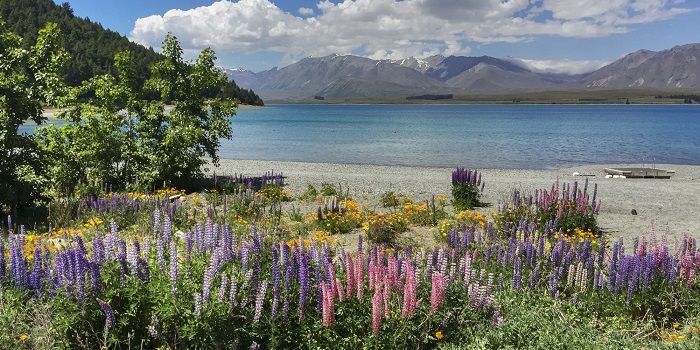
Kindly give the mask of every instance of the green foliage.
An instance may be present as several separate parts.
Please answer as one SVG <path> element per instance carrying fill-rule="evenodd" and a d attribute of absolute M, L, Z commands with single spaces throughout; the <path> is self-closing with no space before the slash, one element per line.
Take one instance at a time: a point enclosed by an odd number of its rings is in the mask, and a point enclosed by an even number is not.
<path fill-rule="evenodd" d="M 221 88 L 225 83 L 225 76 L 214 66 L 215 56 L 212 50 L 206 48 L 192 66 L 182 61 L 182 51 L 175 37 L 168 35 L 164 42 L 163 52 L 166 59 L 153 66 L 153 77 L 146 82 L 143 89 L 138 85 L 134 60 L 129 52 L 119 53 L 114 57 L 119 76 L 104 75 L 96 77 L 71 90 L 66 103 L 68 108 L 58 115 L 71 122 L 59 127 L 43 128 L 37 136 L 47 155 L 48 170 L 56 193 L 61 195 L 72 194 L 80 183 L 96 185 L 108 183 L 119 189 L 130 187 L 146 189 L 171 187 L 184 188 L 194 180 L 203 177 L 203 167 L 208 161 L 203 157 L 209 157 L 214 165 L 218 164 L 218 152 L 221 138 L 230 138 L 232 134 L 229 117 L 235 115 L 235 106 L 231 100 L 204 97 L 210 92 Z M 173 103 L 172 109 L 166 109 L 166 103 Z"/>
<path fill-rule="evenodd" d="M 42 114 L 44 105 L 56 103 L 63 90 L 63 86 L 58 76 L 58 71 L 61 65 L 67 58 L 66 53 L 59 47 L 59 31 L 55 24 L 49 24 L 39 32 L 36 44 L 28 50 L 23 49 L 20 37 L 8 31 L 4 23 L 0 19 L 0 211 L 4 212 L 11 211 L 16 218 L 20 209 L 31 205 L 42 197 L 41 189 L 45 182 L 40 154 L 35 141 L 30 135 L 18 134 L 19 126 L 30 120 L 40 125 L 45 119 Z"/>
<path fill-rule="evenodd" d="M 408 230 L 409 226 L 409 222 L 403 214 L 396 214 L 377 215 L 369 217 L 364 227 L 367 238 L 370 242 L 379 244 L 384 243 L 394 243 L 398 235 L 399 234 Z"/>
<path fill-rule="evenodd" d="M 62 44 L 68 51 L 71 57 L 61 69 L 61 79 L 71 86 L 78 86 L 84 81 L 98 75 L 110 74 L 116 71 L 112 59 L 117 52 L 126 50 L 134 52 L 134 57 L 137 63 L 137 71 L 138 81 L 142 84 L 150 75 L 149 66 L 163 57 L 151 49 L 129 41 L 124 35 L 103 28 L 101 24 L 74 16 L 73 11 L 68 3 L 59 5 L 49 0 L 0 0 L 0 14 L 8 23 L 9 28 L 17 33 L 25 39 L 27 47 L 34 44 L 37 38 L 35 34 L 39 28 L 49 22 L 56 23 L 63 33 Z"/>
<path fill-rule="evenodd" d="M 26 294 L 19 291 L 13 288 L 6 288 L 0 285 L 0 330 L 0 348 L 7 349 L 15 348 L 13 349 L 26 348 L 47 349 L 54 348 L 58 336 L 52 326 L 54 314 L 50 308 L 44 303 L 36 303 L 29 300 Z"/>
<path fill-rule="evenodd" d="M 339 200 L 350 199 L 349 193 L 349 189 L 345 189 L 345 194 L 342 187 L 340 184 L 337 186 L 333 184 L 323 182 L 321 185 L 321 189 L 317 192 L 322 196 L 327 197 L 334 197 Z"/>
<path fill-rule="evenodd" d="M 471 183 L 465 183 L 461 184 L 452 184 L 452 194 L 453 198 L 452 203 L 454 210 L 457 211 L 470 210 L 483 205 L 480 200 L 481 194 L 479 187 L 475 184 Z"/>
<path fill-rule="evenodd" d="M 405 196 L 396 193 L 392 191 L 385 191 L 380 197 L 380 202 L 383 207 L 388 208 L 393 208 L 397 207 L 403 203 L 403 198 L 404 200 Z"/>
<path fill-rule="evenodd" d="M 306 190 L 299 196 L 299 200 L 306 201 L 312 201 L 316 199 L 318 195 L 318 190 L 313 186 L 314 185 L 308 184 Z"/>
<path fill-rule="evenodd" d="M 250 89 L 243 89 L 237 86 L 237 84 L 233 80 L 229 80 L 224 86 L 219 93 L 218 97 L 222 98 L 237 99 L 243 104 L 257 106 L 264 106 L 263 100 Z"/>

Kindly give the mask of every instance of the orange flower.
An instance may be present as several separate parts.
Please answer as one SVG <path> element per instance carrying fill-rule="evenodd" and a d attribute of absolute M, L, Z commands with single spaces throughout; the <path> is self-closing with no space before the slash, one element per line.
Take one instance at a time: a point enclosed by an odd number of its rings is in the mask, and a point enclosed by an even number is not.
<path fill-rule="evenodd" d="M 437 331 L 435 334 L 436 338 L 439 340 L 443 339 L 444 337 L 444 336 L 441 331 Z"/>
<path fill-rule="evenodd" d="M 700 333 L 700 329 L 697 327 L 693 327 L 692 330 L 694 333 Z"/>
<path fill-rule="evenodd" d="M 677 337 L 677 335 L 675 334 L 670 334 L 669 337 L 671 340 L 675 340 Z"/>

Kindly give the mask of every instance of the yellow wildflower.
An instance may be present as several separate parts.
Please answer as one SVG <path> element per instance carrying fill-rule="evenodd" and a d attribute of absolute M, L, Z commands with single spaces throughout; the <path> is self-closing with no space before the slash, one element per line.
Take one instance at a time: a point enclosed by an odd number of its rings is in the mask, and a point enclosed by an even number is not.
<path fill-rule="evenodd" d="M 441 331 L 437 331 L 435 334 L 436 338 L 439 340 L 443 339 L 444 337 L 443 333 Z"/>

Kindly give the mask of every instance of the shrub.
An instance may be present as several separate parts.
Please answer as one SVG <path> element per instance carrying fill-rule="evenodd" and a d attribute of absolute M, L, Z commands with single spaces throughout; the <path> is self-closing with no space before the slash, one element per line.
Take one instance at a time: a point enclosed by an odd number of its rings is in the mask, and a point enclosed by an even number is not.
<path fill-rule="evenodd" d="M 405 197 L 405 196 L 396 193 L 392 191 L 388 191 L 383 193 L 380 197 L 380 204 L 385 208 L 393 208 L 397 207 L 402 204 L 402 199 L 406 198 Z"/>
<path fill-rule="evenodd" d="M 367 216 L 362 226 L 366 236 L 370 242 L 378 244 L 385 243 L 394 243 L 398 234 L 407 231 L 409 227 L 409 220 L 401 213 L 395 213 L 391 214 L 379 214 Z"/>
<path fill-rule="evenodd" d="M 318 207 L 315 219 L 318 229 L 327 231 L 332 234 L 343 233 L 348 233 L 353 229 L 359 227 L 361 220 L 361 214 L 357 205 L 354 201 L 347 199 L 340 200 L 337 198 L 331 198 L 325 202 L 323 207 Z"/>

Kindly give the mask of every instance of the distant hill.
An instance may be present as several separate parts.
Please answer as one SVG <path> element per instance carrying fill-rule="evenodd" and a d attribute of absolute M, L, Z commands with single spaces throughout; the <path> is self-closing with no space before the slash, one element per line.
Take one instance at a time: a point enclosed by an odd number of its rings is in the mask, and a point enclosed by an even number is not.
<path fill-rule="evenodd" d="M 586 76 L 583 80 L 585 87 L 608 88 L 634 88 L 655 89 L 700 88 L 700 43 L 678 46 L 665 50 L 656 52 L 645 50 L 641 50 L 631 53 L 608 65 Z"/>
<path fill-rule="evenodd" d="M 60 6 L 49 0 L 0 0 L 0 20 L 5 21 L 8 30 L 21 36 L 24 40 L 24 44 L 27 48 L 36 42 L 38 31 L 44 27 L 48 22 L 56 23 L 61 30 L 63 38 L 63 45 L 71 56 L 69 61 L 62 69 L 62 73 L 65 83 L 72 86 L 77 86 L 83 81 L 95 76 L 115 72 L 113 61 L 115 54 L 120 51 L 130 50 L 138 71 L 139 81 L 144 82 L 150 75 L 150 65 L 165 58 L 153 50 L 132 42 L 119 33 L 103 28 L 100 23 L 94 22 L 87 18 L 83 19 L 74 15 L 69 3 L 65 2 Z M 227 97 L 235 97 L 247 104 L 262 104 L 262 100 L 251 90 L 242 89 L 234 83 L 230 83 L 225 92 Z"/>
<path fill-rule="evenodd" d="M 459 95 L 551 91 L 575 91 L 596 89 L 665 89 L 700 88 L 700 44 L 689 44 L 658 52 L 642 50 L 629 54 L 614 62 L 593 72 L 575 75 L 549 73 L 532 70 L 514 60 L 490 57 L 434 56 L 423 59 L 409 58 L 402 60 L 375 60 L 349 55 L 341 56 L 309 57 L 286 67 L 257 73 L 246 71 L 233 71 L 229 74 L 243 86 L 256 90 L 264 99 L 285 100 L 302 100 L 314 97 L 347 98 L 404 98 L 410 96 L 452 94 Z"/>

